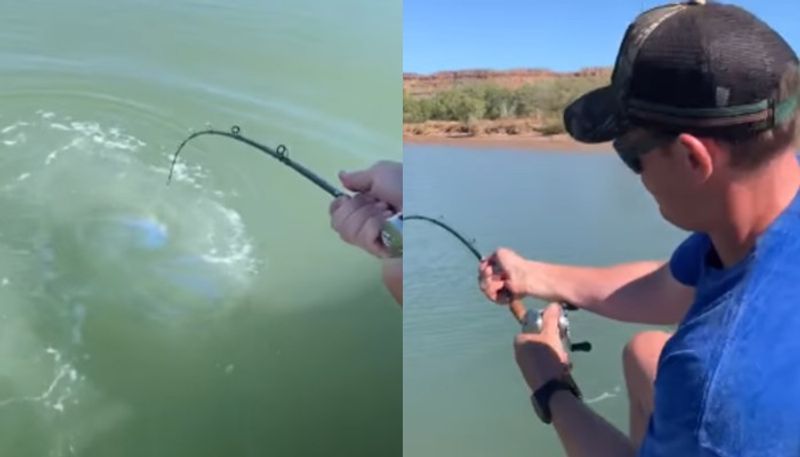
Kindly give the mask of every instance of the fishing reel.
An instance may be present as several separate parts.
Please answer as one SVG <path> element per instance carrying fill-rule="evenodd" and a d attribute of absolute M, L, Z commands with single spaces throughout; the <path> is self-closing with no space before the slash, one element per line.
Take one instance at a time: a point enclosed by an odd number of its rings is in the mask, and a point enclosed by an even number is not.
<path fill-rule="evenodd" d="M 543 325 L 543 316 L 544 310 L 527 310 L 522 303 L 521 299 L 513 299 L 509 304 L 511 312 L 521 325 L 523 333 L 541 333 Z M 587 352 L 591 351 L 592 347 L 591 343 L 587 341 L 576 343 L 572 343 L 570 331 L 570 323 L 568 315 L 568 311 L 578 309 L 569 303 L 561 302 L 561 314 L 559 318 L 558 326 L 562 347 L 571 352 Z M 571 385 L 578 398 L 582 398 L 582 393 L 571 374 L 567 373 L 563 380 Z M 570 361 L 568 369 L 572 370 L 572 364 Z"/>
<path fill-rule="evenodd" d="M 528 310 L 524 305 L 520 297 L 516 297 L 508 290 L 504 288 L 498 291 L 498 296 L 502 302 L 507 303 L 512 314 L 522 327 L 522 333 L 539 333 L 542 331 L 544 310 Z M 586 341 L 575 343 L 572 342 L 570 330 L 569 311 L 576 311 L 579 309 L 572 304 L 565 302 L 561 302 L 560 305 L 562 309 L 558 324 L 560 337 L 564 348 L 572 352 L 590 352 L 592 348 L 591 342 Z M 492 260 L 491 263 L 493 269 L 498 273 L 502 273 L 502 268 L 496 261 Z"/>
<path fill-rule="evenodd" d="M 403 217 L 402 213 L 397 213 L 386 221 L 384 223 L 380 237 L 383 245 L 387 250 L 389 256 L 393 258 L 402 257 L 403 251 Z"/>
<path fill-rule="evenodd" d="M 564 303 L 560 303 L 562 309 L 558 324 L 559 332 L 562 343 L 566 349 L 572 352 L 590 352 L 592 348 L 591 342 L 586 341 L 574 343 L 573 344 L 570 331 L 570 321 L 568 315 L 569 310 L 578 309 L 571 305 Z M 542 330 L 544 310 L 526 310 L 518 299 L 516 305 L 509 306 L 522 306 L 522 310 L 517 309 L 511 311 L 515 316 L 522 327 L 523 333 L 540 333 Z"/>

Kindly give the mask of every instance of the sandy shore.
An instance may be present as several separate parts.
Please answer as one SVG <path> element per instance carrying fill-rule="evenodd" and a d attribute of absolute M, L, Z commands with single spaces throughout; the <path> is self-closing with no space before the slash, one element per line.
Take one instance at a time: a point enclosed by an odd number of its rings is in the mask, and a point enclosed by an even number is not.
<path fill-rule="evenodd" d="M 567 135 L 562 134 L 549 136 L 535 135 L 509 135 L 505 134 L 470 136 L 420 135 L 404 134 L 403 139 L 404 144 L 412 145 L 416 144 L 423 145 L 448 146 L 474 148 L 490 148 L 515 149 L 537 151 L 590 152 L 613 152 L 612 143 L 590 144 L 579 143 Z"/>

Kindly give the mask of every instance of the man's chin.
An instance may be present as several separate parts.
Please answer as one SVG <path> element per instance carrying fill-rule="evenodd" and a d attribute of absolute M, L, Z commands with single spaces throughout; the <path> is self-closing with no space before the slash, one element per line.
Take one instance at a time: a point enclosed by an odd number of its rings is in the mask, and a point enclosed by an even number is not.
<path fill-rule="evenodd" d="M 687 231 L 694 231 L 698 229 L 686 221 L 676 217 L 672 214 L 667 211 L 659 204 L 659 211 L 663 219 L 672 225 L 680 229 Z"/>

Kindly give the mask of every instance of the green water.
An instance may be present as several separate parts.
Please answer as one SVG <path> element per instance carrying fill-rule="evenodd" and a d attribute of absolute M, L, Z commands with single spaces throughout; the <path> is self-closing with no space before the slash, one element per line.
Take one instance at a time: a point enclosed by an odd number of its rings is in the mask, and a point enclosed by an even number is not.
<path fill-rule="evenodd" d="M 468 237 L 476 238 L 478 248 L 485 254 L 500 246 L 507 246 L 529 258 L 571 264 L 601 265 L 632 260 L 667 257 L 685 234 L 662 221 L 656 206 L 639 182 L 612 154 L 593 154 L 467 150 L 416 146 L 405 148 L 405 212 L 441 217 Z M 477 285 L 477 263 L 470 253 L 441 229 L 421 222 L 408 223 L 405 231 L 404 390 L 404 451 L 406 456 L 559 456 L 564 454 L 553 429 L 539 422 L 528 399 L 528 391 L 513 359 L 512 340 L 518 328 L 508 312 L 485 299 Z M 591 407 L 627 433 L 627 403 L 620 355 L 624 343 L 642 327 L 612 322 L 584 312 L 571 313 L 573 338 L 593 342 L 594 351 L 573 356 L 575 377 Z M 528 307 L 543 305 L 528 299 Z"/>
<path fill-rule="evenodd" d="M 401 312 L 382 287 L 376 261 L 340 242 L 328 226 L 328 196 L 276 162 L 251 149 L 217 137 L 199 139 L 184 151 L 172 186 L 165 187 L 168 159 L 189 131 L 210 125 L 226 129 L 238 123 L 243 133 L 271 145 L 286 144 L 292 157 L 334 181 L 337 170 L 366 166 L 379 158 L 400 159 L 401 3 L 363 0 L 278 2 L 203 0 L 36 1 L 4 4 L 0 43 L 0 456 L 138 456 L 399 455 L 401 442 Z"/>

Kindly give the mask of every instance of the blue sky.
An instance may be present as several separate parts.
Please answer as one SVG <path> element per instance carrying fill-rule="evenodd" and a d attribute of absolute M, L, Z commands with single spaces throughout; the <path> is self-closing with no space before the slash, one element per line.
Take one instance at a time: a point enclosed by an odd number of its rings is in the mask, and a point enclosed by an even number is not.
<path fill-rule="evenodd" d="M 505 69 L 526 67 L 547 68 L 559 71 L 568 71 L 590 66 L 612 66 L 625 28 L 641 10 L 665 3 L 664 1 L 619 0 L 404 0 L 403 25 L 403 72 L 429 73 L 441 70 L 470 69 L 478 68 Z M 800 52 L 800 6 L 798 0 L 746 0 L 725 2 L 739 5 L 754 13 L 782 34 L 796 51 Z"/>

